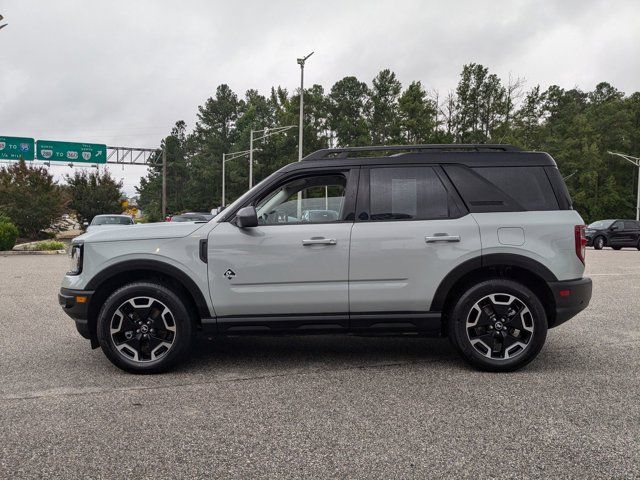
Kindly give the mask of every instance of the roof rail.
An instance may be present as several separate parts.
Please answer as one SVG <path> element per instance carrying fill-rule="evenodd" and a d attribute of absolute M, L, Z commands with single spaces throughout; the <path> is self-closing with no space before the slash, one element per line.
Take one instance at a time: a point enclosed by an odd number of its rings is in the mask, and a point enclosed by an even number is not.
<path fill-rule="evenodd" d="M 512 145 L 502 144 L 422 144 L 420 145 L 400 145 L 357 147 L 331 148 L 318 150 L 308 155 L 302 159 L 303 161 L 328 159 L 349 158 L 353 156 L 352 153 L 376 152 L 392 152 L 397 151 L 399 155 L 403 153 L 428 151 L 433 152 L 477 151 L 475 152 L 488 151 L 513 152 L 519 152 L 523 149 Z"/>

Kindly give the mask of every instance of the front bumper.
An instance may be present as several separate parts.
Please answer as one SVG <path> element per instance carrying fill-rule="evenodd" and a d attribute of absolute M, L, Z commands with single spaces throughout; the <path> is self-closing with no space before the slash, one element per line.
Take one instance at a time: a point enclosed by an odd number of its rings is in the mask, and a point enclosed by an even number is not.
<path fill-rule="evenodd" d="M 75 290 L 64 288 L 61 289 L 58 295 L 58 300 L 64 312 L 75 321 L 78 332 L 84 337 L 90 339 L 90 334 L 88 322 L 88 309 L 91 298 L 94 293 L 93 291 Z"/>
<path fill-rule="evenodd" d="M 587 307 L 590 301 L 592 294 L 592 283 L 591 279 L 586 277 L 576 280 L 552 282 L 548 284 L 554 296 L 556 311 L 555 318 L 550 327 L 555 327 L 569 320 Z"/>

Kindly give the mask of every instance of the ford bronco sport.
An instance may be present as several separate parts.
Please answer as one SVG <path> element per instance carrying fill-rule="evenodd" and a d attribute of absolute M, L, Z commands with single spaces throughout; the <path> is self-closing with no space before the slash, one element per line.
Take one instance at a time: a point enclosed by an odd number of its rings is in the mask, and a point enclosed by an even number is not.
<path fill-rule="evenodd" d="M 113 229 L 82 235 L 71 244 L 72 269 L 64 277 L 58 300 L 66 313 L 75 320 L 78 331 L 120 368 L 137 373 L 162 372 L 185 358 L 196 334 L 225 336 L 284 334 L 327 334 L 447 336 L 465 360 L 479 369 L 511 372 L 534 359 L 544 344 L 548 329 L 562 324 L 589 305 L 592 281 L 583 277 L 586 239 L 583 220 L 572 208 L 570 196 L 553 159 L 547 153 L 522 151 L 509 145 L 420 145 L 348 148 L 320 150 L 273 173 L 207 223 L 165 223 Z"/>

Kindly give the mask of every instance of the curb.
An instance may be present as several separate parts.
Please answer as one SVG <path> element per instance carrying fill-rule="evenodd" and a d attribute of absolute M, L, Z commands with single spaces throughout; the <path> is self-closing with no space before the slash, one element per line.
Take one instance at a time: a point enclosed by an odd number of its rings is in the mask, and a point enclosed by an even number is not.
<path fill-rule="evenodd" d="M 0 251 L 0 256 L 28 255 L 55 255 L 66 254 L 66 250 L 39 251 L 34 251 L 22 250 L 20 251 Z"/>

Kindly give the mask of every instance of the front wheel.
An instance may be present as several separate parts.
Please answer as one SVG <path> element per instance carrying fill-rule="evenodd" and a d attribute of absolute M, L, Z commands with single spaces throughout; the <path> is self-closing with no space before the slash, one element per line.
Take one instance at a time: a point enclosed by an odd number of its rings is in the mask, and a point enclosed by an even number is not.
<path fill-rule="evenodd" d="M 124 370 L 134 373 L 158 373 L 169 369 L 187 356 L 191 347 L 194 331 L 192 318 L 181 297 L 171 290 L 161 285 L 148 282 L 137 282 L 122 287 L 109 296 L 102 307 L 98 317 L 97 327 L 98 341 L 104 353 L 113 364 Z"/>
<path fill-rule="evenodd" d="M 463 293 L 456 305 L 452 309 L 448 322 L 449 338 L 466 361 L 478 369 L 490 371 L 511 371 L 519 369 L 534 359 L 545 343 L 547 332 L 547 320 L 544 308 L 538 297 L 527 287 L 515 281 L 507 279 L 491 279 L 473 286 Z"/>

